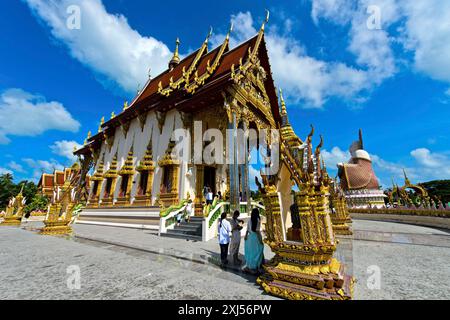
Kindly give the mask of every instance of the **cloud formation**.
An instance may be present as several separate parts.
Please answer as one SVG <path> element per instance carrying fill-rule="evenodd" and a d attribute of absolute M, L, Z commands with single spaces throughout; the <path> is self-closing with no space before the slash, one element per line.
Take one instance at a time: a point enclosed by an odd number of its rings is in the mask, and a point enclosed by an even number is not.
<path fill-rule="evenodd" d="M 352 99 L 356 97 L 355 101 L 357 101 L 361 92 L 369 90 L 387 76 L 390 76 L 392 72 L 386 68 L 380 70 L 373 65 L 373 69 L 377 72 L 377 76 L 363 69 L 358 69 L 341 62 L 335 61 L 327 62 L 308 55 L 306 49 L 298 40 L 286 33 L 281 33 L 279 27 L 268 24 L 265 36 L 273 72 L 276 83 L 283 88 L 289 99 L 294 102 L 304 102 L 306 107 L 321 108 L 330 97 L 339 97 L 343 99 Z M 251 12 L 240 12 L 230 18 L 235 27 L 229 43 L 233 46 L 246 40 L 257 33 Z M 361 58 L 361 65 L 369 65 L 375 58 L 368 55 Z M 215 35 L 212 40 L 213 45 L 219 45 L 225 35 Z M 290 29 L 288 24 L 284 27 Z M 355 45 L 355 50 L 359 49 Z"/>
<path fill-rule="evenodd" d="M 384 187 L 390 187 L 392 178 L 399 184 L 403 184 L 404 170 L 406 171 L 409 178 L 416 183 L 434 180 L 450 179 L 450 152 L 433 152 L 426 148 L 418 148 L 409 152 L 411 157 L 408 162 L 409 164 L 388 161 L 377 155 L 371 154 L 372 163 L 375 173 Z M 329 171 L 333 172 L 337 171 L 336 165 L 341 162 L 346 163 L 350 159 L 350 155 L 348 151 L 344 151 L 337 147 L 333 147 L 331 151 L 323 150 L 322 155 Z"/>
<path fill-rule="evenodd" d="M 348 49 L 357 57 L 357 64 L 367 66 L 370 75 L 375 76 L 374 81 L 378 83 L 391 76 L 397 71 L 396 63 L 401 57 L 395 57 L 391 48 L 394 43 L 402 44 L 405 50 L 413 52 L 414 59 L 411 63 L 416 71 L 423 73 L 433 79 L 450 83 L 450 31 L 450 2 L 437 0 L 359 0 L 355 1 L 335 0 L 312 0 L 312 18 L 318 26 L 321 20 L 325 20 L 342 27 L 350 26 L 350 45 Z M 371 30 L 366 27 L 367 20 L 370 16 L 367 9 L 372 6 L 379 7 L 381 26 L 381 30 Z"/>
<path fill-rule="evenodd" d="M 53 101 L 49 103 L 41 96 L 31 94 L 21 89 L 10 89 L 3 92 L 0 96 L 0 144 L 6 144 L 10 142 L 8 136 L 12 135 L 17 136 L 34 136 L 39 135 L 49 130 L 55 130 L 77 132 L 80 127 L 80 123 L 74 119 L 61 103 Z"/>
<path fill-rule="evenodd" d="M 101 0 L 57 0 L 53 1 L 35 0 L 24 0 L 35 15 L 49 26 L 53 37 L 67 46 L 72 56 L 100 76 L 102 83 L 107 84 L 108 80 L 113 82 L 129 93 L 135 93 L 138 85 L 143 86 L 147 81 L 149 67 L 153 76 L 167 68 L 167 64 L 171 57 L 171 52 L 164 43 L 152 37 L 142 36 L 128 24 L 127 18 L 119 14 L 115 15 L 108 13 Z M 79 7 L 81 15 L 80 29 L 72 29 L 67 27 L 67 19 L 72 17 L 67 11 L 69 7 L 74 5 Z"/>
<path fill-rule="evenodd" d="M 25 158 L 21 160 L 27 165 L 27 166 L 33 170 L 32 177 L 32 179 L 36 181 L 41 177 L 42 173 L 53 173 L 54 170 L 63 170 L 64 166 L 60 164 L 57 160 L 53 159 L 47 160 L 36 160 L 29 158 Z"/>
<path fill-rule="evenodd" d="M 71 141 L 63 140 L 62 141 L 58 141 L 54 142 L 54 144 L 50 146 L 50 148 L 54 154 L 61 156 L 68 159 L 69 161 L 74 162 L 76 161 L 77 157 L 73 155 L 74 148 L 78 149 L 82 147 L 83 146 L 79 144 L 75 141 Z"/>

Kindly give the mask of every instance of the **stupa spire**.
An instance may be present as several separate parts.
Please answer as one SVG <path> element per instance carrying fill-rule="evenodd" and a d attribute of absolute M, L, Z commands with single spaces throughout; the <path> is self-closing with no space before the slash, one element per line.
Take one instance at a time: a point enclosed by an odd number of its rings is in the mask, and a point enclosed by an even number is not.
<path fill-rule="evenodd" d="M 177 65 L 180 63 L 179 50 L 180 41 L 178 37 L 176 40 L 176 45 L 173 57 L 172 58 L 169 63 L 169 69 L 171 70 Z"/>

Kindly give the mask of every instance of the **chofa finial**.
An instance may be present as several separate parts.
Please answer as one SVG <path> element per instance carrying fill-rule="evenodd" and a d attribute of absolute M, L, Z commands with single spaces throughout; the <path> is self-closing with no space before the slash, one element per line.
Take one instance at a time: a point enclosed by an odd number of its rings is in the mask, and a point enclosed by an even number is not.
<path fill-rule="evenodd" d="M 279 89 L 281 105 L 281 113 L 282 115 L 286 115 L 287 113 L 287 111 L 283 95 L 281 87 Z"/>
<path fill-rule="evenodd" d="M 265 28 L 265 24 L 267 24 L 269 20 L 270 16 L 270 12 L 267 8 L 266 10 L 266 17 L 261 27 L 261 31 L 264 31 Z"/>

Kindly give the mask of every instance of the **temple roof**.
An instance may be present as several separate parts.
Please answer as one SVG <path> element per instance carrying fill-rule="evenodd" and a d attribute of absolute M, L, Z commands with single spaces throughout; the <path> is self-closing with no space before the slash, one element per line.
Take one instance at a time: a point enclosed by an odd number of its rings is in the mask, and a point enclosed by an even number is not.
<path fill-rule="evenodd" d="M 277 96 L 271 72 L 267 50 L 264 38 L 264 28 L 262 27 L 258 34 L 230 50 L 229 45 L 229 33 L 223 43 L 212 50 L 208 52 L 208 37 L 200 48 L 187 56 L 171 69 L 169 68 L 154 78 L 150 79 L 128 107 L 124 108 L 122 113 L 105 122 L 100 126 L 104 130 L 111 130 L 150 110 L 166 105 L 170 108 L 180 101 L 186 101 L 195 94 L 217 86 L 218 88 L 228 81 L 232 81 L 231 76 L 233 66 L 237 68 L 248 59 L 251 52 L 255 50 L 262 65 L 268 74 L 264 84 L 269 98 L 273 115 L 276 123 L 280 124 L 281 120 Z M 74 153 L 79 154 L 90 147 L 95 149 L 103 138 L 103 133 L 100 129 L 97 134 L 87 139 L 87 144 Z"/>

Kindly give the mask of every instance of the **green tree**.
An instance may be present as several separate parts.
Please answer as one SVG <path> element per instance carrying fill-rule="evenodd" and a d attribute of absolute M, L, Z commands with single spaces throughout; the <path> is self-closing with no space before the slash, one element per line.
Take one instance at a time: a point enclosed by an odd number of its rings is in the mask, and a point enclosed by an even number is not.
<path fill-rule="evenodd" d="M 25 180 L 20 182 L 17 184 L 14 183 L 14 179 L 12 174 L 7 173 L 0 176 L 0 209 L 5 209 L 10 199 L 15 196 L 21 191 L 23 186 L 23 195 L 26 199 L 26 204 L 30 204 L 38 192 L 38 187 L 34 182 Z"/>
<path fill-rule="evenodd" d="M 41 210 L 43 211 L 47 210 L 48 202 L 49 204 L 49 200 L 48 198 L 44 196 L 39 194 L 35 194 L 35 195 L 30 202 L 26 206 L 24 210 L 25 215 L 28 216 L 32 212 L 37 210 Z"/>
<path fill-rule="evenodd" d="M 450 201 L 450 180 L 435 180 L 437 181 L 432 181 L 420 184 L 427 190 L 427 191 L 430 195 L 431 196 L 436 196 L 442 199 L 442 202 L 447 205 Z"/>
<path fill-rule="evenodd" d="M 6 208 L 11 197 L 15 196 L 16 186 L 13 181 L 13 175 L 9 173 L 5 173 L 7 174 L 0 175 L 0 208 L 2 209 Z"/>

